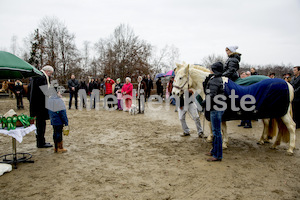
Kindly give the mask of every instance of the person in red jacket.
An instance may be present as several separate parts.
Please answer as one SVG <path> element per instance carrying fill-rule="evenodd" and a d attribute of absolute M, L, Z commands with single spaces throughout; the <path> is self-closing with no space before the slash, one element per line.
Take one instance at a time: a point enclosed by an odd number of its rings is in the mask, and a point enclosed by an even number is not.
<path fill-rule="evenodd" d="M 112 79 L 108 77 L 105 82 L 105 86 L 106 88 L 105 92 L 105 96 L 109 95 L 113 95 L 114 85 L 115 87 L 115 81 Z M 108 98 L 107 101 L 109 109 L 110 108 L 114 105 L 110 102 L 113 101 L 113 98 Z"/>
<path fill-rule="evenodd" d="M 132 95 L 133 85 L 131 83 L 131 78 L 127 77 L 126 78 L 126 83 L 123 85 L 122 90 L 123 97 L 125 100 L 125 107 L 124 111 L 127 112 L 128 112 L 131 107 L 132 103 Z"/>

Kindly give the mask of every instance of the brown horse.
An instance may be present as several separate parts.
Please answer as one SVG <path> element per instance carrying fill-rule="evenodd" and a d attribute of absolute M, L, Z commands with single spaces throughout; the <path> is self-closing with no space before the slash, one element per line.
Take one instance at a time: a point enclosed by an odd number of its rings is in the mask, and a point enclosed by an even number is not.
<path fill-rule="evenodd" d="M 2 88 L 0 90 L 1 93 L 4 93 L 8 91 L 9 90 L 14 93 L 14 88 L 13 90 L 15 83 L 16 82 L 12 82 L 4 81 L 2 83 Z M 26 96 L 27 96 L 28 92 L 28 85 L 23 84 L 24 91 L 23 95 Z"/>

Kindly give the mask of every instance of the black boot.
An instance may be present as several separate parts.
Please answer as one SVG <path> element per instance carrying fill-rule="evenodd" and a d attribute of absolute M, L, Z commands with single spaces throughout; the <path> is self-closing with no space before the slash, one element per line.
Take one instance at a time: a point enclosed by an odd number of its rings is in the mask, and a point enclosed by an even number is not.
<path fill-rule="evenodd" d="M 241 123 L 237 126 L 240 127 L 245 126 L 245 120 L 241 120 Z"/>

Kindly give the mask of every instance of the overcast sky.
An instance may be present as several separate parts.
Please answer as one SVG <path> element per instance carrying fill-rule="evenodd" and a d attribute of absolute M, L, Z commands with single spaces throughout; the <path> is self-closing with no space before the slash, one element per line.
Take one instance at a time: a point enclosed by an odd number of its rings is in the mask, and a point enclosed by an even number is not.
<path fill-rule="evenodd" d="M 17 36 L 19 46 L 23 46 L 23 39 L 37 28 L 42 18 L 55 16 L 68 27 L 69 31 L 75 34 L 77 47 L 82 49 L 83 41 L 97 42 L 101 38 L 107 38 L 119 24 L 128 24 L 140 38 L 159 48 L 163 48 L 166 44 L 176 46 L 180 52 L 179 61 L 184 61 L 188 63 L 201 63 L 203 57 L 213 54 L 225 56 L 225 47 L 229 45 L 235 45 L 239 46 L 238 52 L 242 53 L 242 62 L 253 65 L 282 64 L 300 65 L 300 0 L 86 0 L 82 1 L 66 0 L 53 0 L 49 1 L 31 0 L 0 0 L 0 49 L 10 51 L 12 35 Z"/>

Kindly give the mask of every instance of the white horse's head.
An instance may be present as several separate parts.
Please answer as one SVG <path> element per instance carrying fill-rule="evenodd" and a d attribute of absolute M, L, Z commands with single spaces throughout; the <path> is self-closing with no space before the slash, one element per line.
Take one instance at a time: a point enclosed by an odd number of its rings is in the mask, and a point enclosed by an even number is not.
<path fill-rule="evenodd" d="M 192 80 L 190 76 L 189 71 L 190 65 L 186 65 L 185 63 L 183 64 L 176 64 L 177 68 L 175 70 L 175 76 L 173 84 L 172 94 L 175 95 L 180 96 L 182 93 L 183 95 L 184 90 L 189 89 L 189 85 L 190 87 L 192 83 Z"/>

